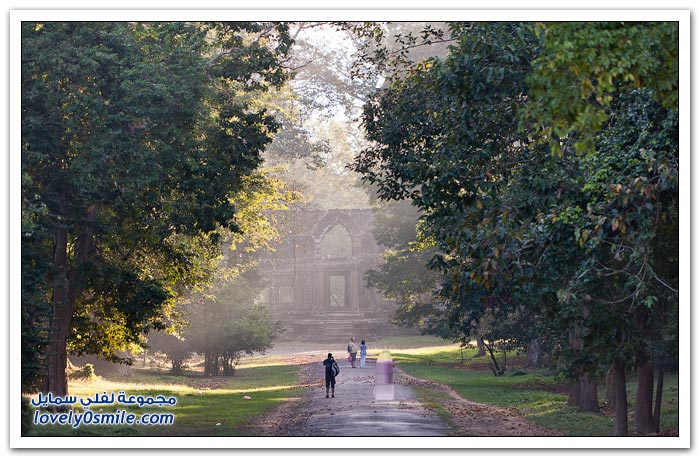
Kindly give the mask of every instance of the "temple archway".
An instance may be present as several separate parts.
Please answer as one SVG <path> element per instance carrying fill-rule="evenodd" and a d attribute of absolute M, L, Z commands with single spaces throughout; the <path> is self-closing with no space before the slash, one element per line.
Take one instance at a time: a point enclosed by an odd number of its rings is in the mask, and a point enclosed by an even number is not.
<path fill-rule="evenodd" d="M 353 335 L 363 338 L 370 338 L 374 336 L 407 333 L 389 324 L 396 304 L 383 299 L 374 289 L 365 287 L 363 277 L 367 271 L 381 264 L 383 248 L 377 245 L 372 232 L 374 218 L 371 209 L 353 210 L 299 211 L 290 216 L 296 223 L 294 232 L 287 237 L 276 250 L 261 256 L 259 271 L 269 282 L 268 295 L 270 309 L 275 317 L 282 322 L 288 339 L 308 339 L 333 341 L 344 340 Z"/>
<path fill-rule="evenodd" d="M 349 233 L 343 225 L 339 223 L 334 225 L 326 232 L 318 245 L 317 256 L 323 259 L 332 259 L 351 258 L 352 256 L 353 240 Z"/>

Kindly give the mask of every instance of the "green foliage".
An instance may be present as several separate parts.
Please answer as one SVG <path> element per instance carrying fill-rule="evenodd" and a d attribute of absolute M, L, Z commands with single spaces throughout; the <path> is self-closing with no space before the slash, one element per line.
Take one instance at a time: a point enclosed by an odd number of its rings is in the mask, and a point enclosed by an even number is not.
<path fill-rule="evenodd" d="M 29 399 L 23 396 L 21 403 L 21 435 L 25 436 L 29 435 L 33 425 L 33 410 L 31 407 Z"/>
<path fill-rule="evenodd" d="M 447 51 L 449 44 L 455 41 L 453 37 L 449 36 L 447 24 L 432 22 L 365 22 L 363 23 L 341 23 L 341 28 L 351 31 L 357 50 L 355 57 L 357 62 L 352 71 L 353 80 L 366 81 L 372 84 L 372 88 L 377 86 L 377 81 L 381 78 L 393 78 L 400 75 L 415 64 L 437 56 L 444 56 Z"/>
<path fill-rule="evenodd" d="M 586 157 L 581 164 L 587 182 L 581 187 L 587 198 L 587 215 L 574 223 L 579 244 L 586 248 L 587 260 L 580 265 L 577 275 L 562 292 L 568 298 L 579 297 L 590 303 L 599 303 L 609 312 L 609 329 L 617 329 L 621 334 L 616 351 L 627 356 L 631 362 L 636 358 L 647 359 L 651 347 L 673 347 L 678 337 L 678 328 L 659 333 L 659 327 L 672 323 L 677 315 L 678 293 L 678 115 L 677 111 L 666 109 L 654 100 L 649 89 L 619 93 L 612 104 L 610 121 L 597 137 L 597 154 Z M 676 359 L 672 350 L 665 359 L 671 361 Z M 662 364 L 657 351 L 656 362 Z"/>
<path fill-rule="evenodd" d="M 182 375 L 185 365 L 185 359 L 189 356 L 191 352 L 189 344 L 173 329 L 168 333 L 162 331 L 149 333 L 147 337 L 148 348 L 154 351 L 159 351 L 165 354 L 170 361 L 171 365 L 170 373 L 173 375 Z"/>
<path fill-rule="evenodd" d="M 188 350 L 206 355 L 205 368 L 205 375 L 233 375 L 238 360 L 245 354 L 262 353 L 271 348 L 274 340 L 283 330 L 281 324 L 273 319 L 268 309 L 258 301 L 263 288 L 254 280 L 254 272 L 226 279 L 222 278 L 210 289 L 194 295 L 187 299 L 185 306 L 188 326 L 183 335 Z"/>
<path fill-rule="evenodd" d="M 510 202 L 499 203 L 500 194 L 508 191 L 514 170 L 528 166 L 536 157 L 526 149 L 527 135 L 519 131 L 514 115 L 525 101 L 525 80 L 533 53 L 539 46 L 534 34 L 527 24 L 491 23 L 487 24 L 457 24 L 451 26 L 452 36 L 457 43 L 444 60 L 430 60 L 414 67 L 403 77 L 391 81 L 391 85 L 376 94 L 365 110 L 364 123 L 373 146 L 362 152 L 353 165 L 367 182 L 375 186 L 381 199 L 409 199 L 423 212 L 421 225 L 424 239 L 434 240 L 437 252 L 430 265 L 442 275 L 442 296 L 447 306 L 440 305 L 454 336 L 467 340 L 477 330 L 480 318 L 490 311 L 494 326 L 516 317 L 511 290 L 512 266 L 500 259 L 507 259 L 508 250 L 518 249 L 507 245 L 517 227 L 493 224 L 509 222 Z M 492 328 L 501 337 L 504 331 Z M 493 340 L 504 340 L 494 335 Z"/>
<path fill-rule="evenodd" d="M 418 242 L 417 225 L 419 221 L 419 214 L 407 199 L 402 201 L 375 202 L 373 210 L 374 218 L 373 233 L 378 244 L 387 247 L 383 254 L 383 262 L 377 269 L 371 269 L 365 273 L 365 280 L 368 287 L 376 288 L 386 298 L 400 304 L 394 315 L 394 323 L 420 329 L 422 333 L 445 336 L 450 336 L 442 321 L 436 318 L 434 293 L 438 285 L 439 276 L 426 267 L 434 253 L 429 244 Z"/>
<path fill-rule="evenodd" d="M 209 278 L 220 249 L 219 227 L 230 227 L 238 205 L 229 198 L 242 187 L 242 180 L 261 163 L 260 155 L 277 126 L 272 116 L 254 105 L 254 93 L 285 82 L 286 73 L 278 61 L 291 44 L 284 25 L 261 23 L 193 23 L 74 22 L 26 23 L 22 24 L 22 122 L 23 228 L 23 280 L 37 292 L 22 298 L 28 339 L 45 339 L 46 311 L 55 285 L 66 304 L 64 316 L 52 316 L 56 327 L 71 323 L 67 348 L 76 353 L 97 353 L 108 359 L 119 360 L 116 351 L 140 341 L 144 332 L 165 327 L 179 293 Z M 58 332 L 51 341 L 59 353 L 64 338 Z M 38 354 L 27 354 L 26 368 L 38 363 Z M 54 241 L 64 239 L 72 242 L 54 247 Z M 32 368 L 26 376 L 34 378 L 39 374 Z"/>
<path fill-rule="evenodd" d="M 227 266 L 240 272 L 255 266 L 255 253 L 262 251 L 268 251 L 273 249 L 273 243 L 277 242 L 284 236 L 279 229 L 284 226 L 278 215 L 292 205 L 302 201 L 303 197 L 299 192 L 289 189 L 286 183 L 273 175 L 275 170 L 259 169 L 244 178 L 240 190 L 230 197 L 230 201 L 236 204 L 237 210 L 232 220 L 236 230 L 229 233 L 227 239 L 229 247 Z"/>
<path fill-rule="evenodd" d="M 374 95 L 364 111 L 364 125 L 372 142 L 352 164 L 377 191 L 380 200 L 409 199 L 422 212 L 420 228 L 437 250 L 429 266 L 441 275 L 441 316 L 455 337 L 466 342 L 475 332 L 501 347 L 518 348 L 531 338 L 541 338 L 566 375 L 601 374 L 614 357 L 625 358 L 630 366 L 653 357 L 657 363 L 674 365 L 677 327 L 677 257 L 678 243 L 677 23 L 573 23 L 548 24 L 488 23 L 451 24 L 450 31 L 456 41 L 445 58 L 426 61 L 397 76 Z"/>
<path fill-rule="evenodd" d="M 302 198 L 297 192 L 287 190 L 284 182 L 270 175 L 270 170 L 260 169 L 243 178 L 241 190 L 229 198 L 236 203 L 237 211 L 233 221 L 237 230 L 224 232 L 225 239 L 224 256 L 217 261 L 216 273 L 208 285 L 203 285 L 184 298 L 184 302 L 178 306 L 178 315 L 166 333 L 152 333 L 148 338 L 150 347 L 165 352 L 172 363 L 172 374 L 181 374 L 185 358 L 192 352 L 208 354 L 209 369 L 213 374 L 222 369 L 227 376 L 232 372 L 240 355 L 253 352 L 263 352 L 270 347 L 279 330 L 266 310 L 256 302 L 260 293 L 260 287 L 254 280 L 258 252 L 272 249 L 272 243 L 283 237 L 279 229 L 282 224 L 277 220 L 279 213 Z M 210 324 L 205 317 L 210 317 L 214 313 L 217 318 Z"/>
<path fill-rule="evenodd" d="M 68 371 L 67 376 L 69 380 L 94 380 L 96 377 L 94 366 L 90 363 L 88 363 L 83 366 L 76 368 L 71 368 L 70 366 Z"/>
<path fill-rule="evenodd" d="M 670 44 L 679 43 L 678 23 L 650 22 L 557 22 L 537 24 L 535 28 L 543 43 L 542 52 L 535 62 L 533 74 L 529 77 L 531 97 L 522 115 L 526 121 L 531 120 L 540 125 L 540 137 L 548 141 L 554 152 L 573 149 L 580 153 L 594 151 L 596 132 L 601 129 L 610 116 L 611 103 L 618 91 L 642 87 L 650 88 L 656 97 L 666 108 L 676 108 L 678 103 L 678 47 Z"/>
<path fill-rule="evenodd" d="M 22 251 L 21 306 L 21 352 L 22 386 L 23 392 L 29 392 L 36 388 L 36 383 L 45 374 L 42 350 L 48 341 L 48 325 L 50 313 L 50 294 L 46 279 L 50 269 L 43 258 L 44 253 L 51 248 L 50 241 L 45 232 L 41 227 L 30 228 L 25 225 L 25 221 L 33 224 L 30 218 L 25 219 L 25 214 L 23 213 Z"/>

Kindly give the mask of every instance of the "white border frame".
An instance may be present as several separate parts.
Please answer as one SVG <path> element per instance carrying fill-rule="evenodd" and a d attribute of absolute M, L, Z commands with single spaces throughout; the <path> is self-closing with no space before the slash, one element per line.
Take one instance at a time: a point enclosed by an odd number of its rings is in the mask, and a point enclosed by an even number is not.
<path fill-rule="evenodd" d="M 567 448 L 605 449 L 614 448 L 690 448 L 690 351 L 691 347 L 690 216 L 691 177 L 690 172 L 690 49 L 691 35 L 689 10 L 593 10 L 589 9 L 543 10 L 518 9 L 508 10 L 423 9 L 405 10 L 383 9 L 370 10 L 342 9 L 311 10 L 303 9 L 243 10 L 220 9 L 206 10 L 162 10 L 158 9 L 136 10 L 77 10 L 10 10 L 9 48 L 10 142 L 9 166 L 10 209 L 9 254 L 10 324 L 20 322 L 19 294 L 21 253 L 19 244 L 12 242 L 20 239 L 20 156 L 11 152 L 20 150 L 20 122 L 21 80 L 19 31 L 20 21 L 27 20 L 73 21 L 78 20 L 167 20 L 176 21 L 209 19 L 250 20 L 379 20 L 430 21 L 458 20 L 537 21 L 544 20 L 593 20 L 678 21 L 680 25 L 680 137 L 681 185 L 680 320 L 681 326 L 679 388 L 679 438 L 663 437 L 590 438 L 576 437 L 519 437 L 361 438 L 362 448 L 383 449 L 526 448 L 554 449 Z M 10 448 L 179 448 L 234 448 L 238 449 L 281 448 L 358 448 L 358 439 L 341 437 L 322 438 L 270 437 L 82 437 L 78 438 L 58 437 L 21 437 L 19 422 L 16 415 L 9 416 Z M 10 375 L 9 404 L 10 412 L 19 412 L 20 408 L 21 364 L 19 352 L 20 328 L 10 325 Z M 592 5 L 606 2 L 588 2 Z"/>

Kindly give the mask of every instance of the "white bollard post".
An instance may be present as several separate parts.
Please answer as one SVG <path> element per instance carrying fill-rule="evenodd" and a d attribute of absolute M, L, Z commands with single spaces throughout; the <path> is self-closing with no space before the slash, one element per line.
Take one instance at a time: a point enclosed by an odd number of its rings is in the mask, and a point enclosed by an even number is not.
<path fill-rule="evenodd" d="M 375 376 L 375 400 L 394 400 L 393 368 L 393 360 L 389 352 L 386 351 L 381 353 L 376 363 Z"/>

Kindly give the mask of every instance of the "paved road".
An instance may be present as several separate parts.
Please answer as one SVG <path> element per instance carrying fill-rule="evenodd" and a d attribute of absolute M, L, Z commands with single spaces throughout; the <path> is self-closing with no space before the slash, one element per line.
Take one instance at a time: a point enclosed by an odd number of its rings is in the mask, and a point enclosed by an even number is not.
<path fill-rule="evenodd" d="M 446 436 L 450 431 L 437 415 L 416 401 L 416 396 L 408 386 L 395 384 L 395 395 L 393 401 L 375 401 L 374 396 L 375 362 L 370 360 L 365 368 L 351 368 L 349 361 L 339 361 L 341 371 L 337 378 L 335 398 L 325 398 L 325 385 L 311 388 L 309 413 L 303 427 L 309 436 Z M 324 380 L 324 368 L 320 362 L 312 367 L 309 377 Z"/>

